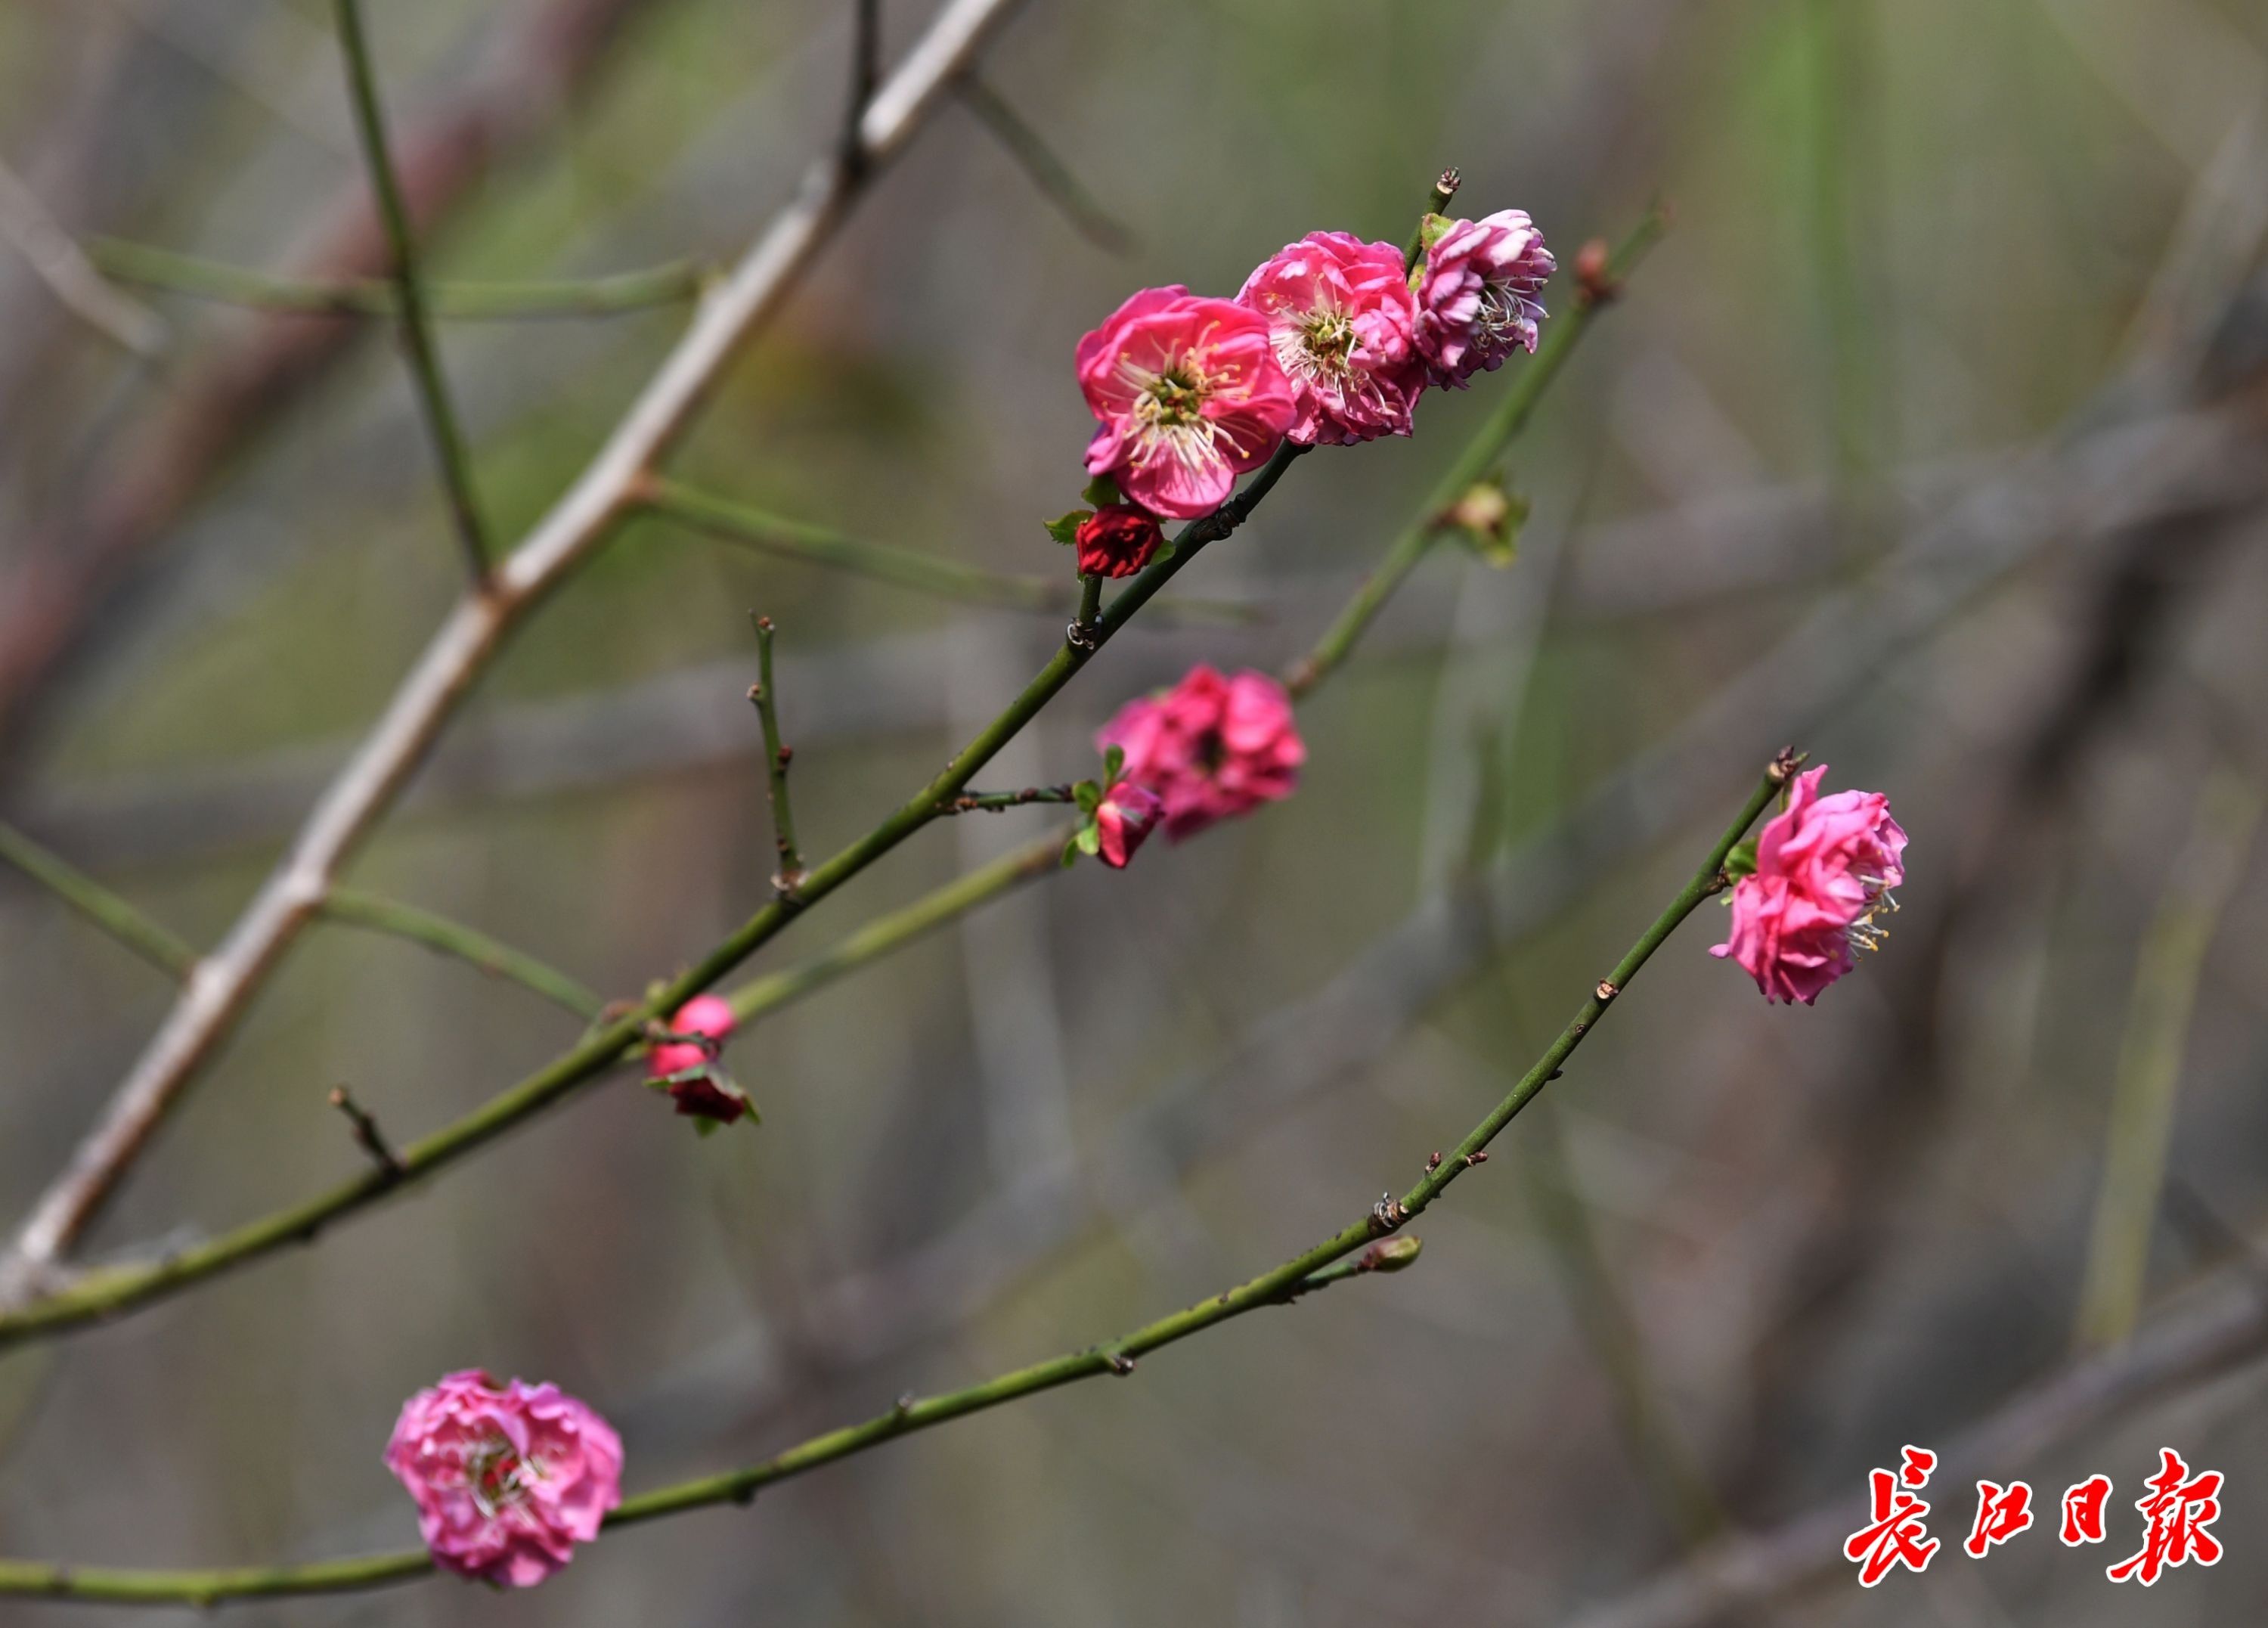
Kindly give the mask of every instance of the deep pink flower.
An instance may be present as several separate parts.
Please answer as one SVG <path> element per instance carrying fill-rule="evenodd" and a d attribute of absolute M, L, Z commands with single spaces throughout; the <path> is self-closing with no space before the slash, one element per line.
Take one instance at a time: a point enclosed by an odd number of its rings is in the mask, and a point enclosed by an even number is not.
<path fill-rule="evenodd" d="M 1476 220 L 1454 220 L 1428 249 L 1418 291 L 1417 343 L 1440 383 L 1464 387 L 1476 372 L 1498 368 L 1516 346 L 1533 353 L 1546 311 L 1536 297 L 1556 268 L 1555 261 L 1526 211 L 1507 209 Z"/>
<path fill-rule="evenodd" d="M 1208 514 L 1227 497 L 1237 476 L 1257 467 L 1272 454 L 1294 416 L 1291 386 L 1276 361 L 1264 321 L 1233 302 L 1192 296 L 1178 285 L 1136 292 L 1103 325 L 1083 337 L 1075 356 L 1079 381 L 1100 427 L 1090 444 L 1085 464 L 1090 475 L 1110 475 L 1129 500 L 1158 515 L 1185 519 Z"/>
<path fill-rule="evenodd" d="M 718 1047 L 735 1028 L 735 1017 L 730 1003 L 719 995 L 702 994 L 687 1002 L 671 1017 L 667 1028 L 674 1034 L 706 1035 L 718 1045 L 705 1047 L 693 1041 L 668 1042 L 652 1047 L 649 1056 L 649 1074 L 656 1079 L 705 1067 L 714 1062 Z M 706 1072 L 688 1079 L 672 1081 L 667 1088 L 680 1115 L 732 1123 L 747 1111 L 747 1100 L 735 1090 L 726 1090 Z"/>
<path fill-rule="evenodd" d="M 1150 789 L 1125 779 L 1111 787 L 1094 813 L 1101 860 L 1109 867 L 1123 869 L 1164 815 L 1164 801 Z"/>
<path fill-rule="evenodd" d="M 1415 346 L 1416 303 L 1404 272 L 1402 250 L 1388 243 L 1366 244 L 1348 233 L 1318 232 L 1286 247 L 1252 272 L 1237 300 L 1267 318 L 1277 357 L 1295 388 L 1298 413 L 1288 438 L 1301 444 L 1353 444 L 1389 433 L 1410 434 L 1412 409 L 1427 380 Z"/>
<path fill-rule="evenodd" d="M 1817 787 L 1827 769 L 1822 765 L 1800 774 L 1790 788 L 1787 807 L 1764 826 L 1757 843 L 1756 870 L 1736 882 L 1730 900 L 1731 921 L 1727 943 L 1712 947 L 1712 954 L 1733 959 L 1753 976 L 1768 1000 L 1813 1003 L 1820 992 L 1855 966 L 1854 949 L 1873 949 L 1885 931 L 1874 920 L 1878 912 L 1896 910 L 1892 889 L 1903 884 L 1906 834 L 1889 814 L 1884 794 L 1852 790 L 1821 797 Z"/>
<path fill-rule="evenodd" d="M 622 1451 L 617 1433 L 593 1410 L 548 1383 L 528 1385 L 516 1378 L 501 1389 L 484 1371 L 468 1370 L 450 1374 L 406 1402 L 386 1450 L 385 1462 L 416 1501 L 423 1538 L 438 1565 L 463 1575 L 514 1587 L 534 1586 L 570 1562 L 574 1543 L 593 1541 L 607 1513 L 619 1505 Z"/>
<path fill-rule="evenodd" d="M 1228 679 L 1210 666 L 1200 664 L 1170 691 L 1130 701 L 1097 736 L 1098 747 L 1119 746 L 1124 750 L 1123 778 L 1156 793 L 1163 803 L 1166 833 L 1177 842 L 1224 818 L 1242 814 L 1295 791 L 1306 749 L 1294 726 L 1291 700 L 1282 685 L 1262 673 L 1246 671 Z"/>
<path fill-rule="evenodd" d="M 1144 510 L 1126 505 L 1107 504 L 1101 505 L 1076 529 L 1077 570 L 1082 574 L 1116 578 L 1132 575 L 1147 564 L 1163 538 L 1157 519 Z"/>

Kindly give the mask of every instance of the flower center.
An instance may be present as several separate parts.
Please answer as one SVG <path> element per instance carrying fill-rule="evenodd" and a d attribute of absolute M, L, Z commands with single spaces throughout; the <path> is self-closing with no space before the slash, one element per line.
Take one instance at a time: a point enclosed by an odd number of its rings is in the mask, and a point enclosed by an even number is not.
<path fill-rule="evenodd" d="M 492 1518 L 526 1500 L 532 1481 L 541 1477 L 541 1465 L 521 1458 L 508 1440 L 499 1435 L 486 1439 L 468 1454 L 464 1464 L 467 1484 L 477 1510 L 485 1518 Z"/>
<path fill-rule="evenodd" d="M 1222 446 L 1241 453 L 1233 438 L 1203 412 L 1205 401 L 1224 379 L 1204 372 L 1189 356 L 1170 358 L 1155 372 L 1142 368 L 1129 358 L 1120 358 L 1119 374 L 1137 389 L 1130 412 L 1135 426 L 1135 461 L 1146 466 L 1162 458 L 1176 462 L 1195 475 L 1223 459 Z"/>
<path fill-rule="evenodd" d="M 1885 884 L 1886 879 L 1880 876 L 1861 876 L 1859 880 L 1867 890 L 1868 909 L 1845 929 L 1847 939 L 1855 950 L 1870 953 L 1879 948 L 1890 933 L 1887 923 L 1876 920 L 1878 916 L 1896 915 L 1899 908 L 1894 895 Z"/>
<path fill-rule="evenodd" d="M 1503 343 L 1520 342 L 1524 335 L 1528 301 L 1524 293 L 1509 282 L 1490 281 L 1484 283 L 1475 325 L 1492 342 Z"/>

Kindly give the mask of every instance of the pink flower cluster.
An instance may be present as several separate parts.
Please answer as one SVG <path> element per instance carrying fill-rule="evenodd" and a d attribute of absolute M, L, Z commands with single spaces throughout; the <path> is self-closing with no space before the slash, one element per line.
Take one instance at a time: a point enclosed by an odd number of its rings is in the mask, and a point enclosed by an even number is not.
<path fill-rule="evenodd" d="M 595 1411 L 548 1383 L 527 1385 L 517 1378 L 501 1388 L 483 1371 L 468 1370 L 447 1375 L 406 1402 L 385 1453 L 385 1463 L 409 1490 L 418 1508 L 421 1535 L 438 1564 L 446 1569 L 501 1586 L 533 1587 L 570 1562 L 574 1544 L 594 1540 L 606 1514 L 619 1504 L 622 1453 L 619 1436 Z"/>
<path fill-rule="evenodd" d="M 1294 724 L 1290 696 L 1276 680 L 1250 670 L 1228 677 L 1201 663 L 1169 691 L 1130 701 L 1096 737 L 1099 748 L 1119 747 L 1124 753 L 1122 781 L 1109 794 L 1114 800 L 1142 795 L 1120 819 L 1133 834 L 1128 854 L 1160 817 L 1168 837 L 1177 842 L 1217 822 L 1291 795 L 1307 752 Z M 1113 836 L 1109 821 L 1101 823 L 1107 862 Z"/>
<path fill-rule="evenodd" d="M 1431 246 L 1414 276 L 1405 271 L 1402 249 L 1336 232 L 1314 232 L 1271 256 L 1251 273 L 1233 301 L 1195 296 L 1180 285 L 1138 291 L 1077 347 L 1077 377 L 1099 426 L 1086 455 L 1089 475 L 1111 477 L 1129 504 L 1156 515 L 1189 519 L 1210 512 L 1226 498 L 1237 477 L 1263 463 L 1285 438 L 1300 445 L 1350 444 L 1410 431 L 1416 401 L 1429 385 L 1463 385 L 1474 372 L 1498 367 L 1516 344 L 1533 351 L 1543 309 L 1536 297 L 1555 262 L 1525 212 L 1506 210 L 1477 221 L 1428 219 Z"/>
<path fill-rule="evenodd" d="M 1737 880 L 1731 897 L 1729 939 L 1711 954 L 1733 960 L 1750 974 L 1768 999 L 1811 1004 L 1824 989 L 1855 967 L 1855 949 L 1872 949 L 1883 931 L 1874 921 L 1877 912 L 1896 908 L 1890 891 L 1903 883 L 1906 833 L 1890 815 L 1884 794 L 1854 790 L 1820 796 L 1825 764 L 1800 774 L 1791 785 L 1786 808 L 1764 826 L 1757 841 L 1756 870 Z"/>

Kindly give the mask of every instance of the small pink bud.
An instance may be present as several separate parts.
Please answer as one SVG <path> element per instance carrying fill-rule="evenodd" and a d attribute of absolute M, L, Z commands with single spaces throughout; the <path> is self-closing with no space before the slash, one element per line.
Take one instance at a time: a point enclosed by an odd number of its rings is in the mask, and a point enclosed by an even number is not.
<path fill-rule="evenodd" d="M 1111 868 L 1123 868 L 1164 815 L 1164 801 L 1148 788 L 1123 780 L 1110 789 L 1095 812 L 1100 858 Z"/>
<path fill-rule="evenodd" d="M 674 1034 L 706 1035 L 713 1043 L 707 1047 L 693 1041 L 667 1042 L 653 1046 L 649 1057 L 650 1077 L 670 1081 L 666 1087 L 679 1115 L 730 1124 L 749 1111 L 748 1099 L 712 1067 L 722 1042 L 735 1028 L 735 1017 L 729 1001 L 714 994 L 703 994 L 687 1002 L 671 1019 L 667 1027 Z M 668 1079 L 682 1073 L 684 1079 Z"/>
<path fill-rule="evenodd" d="M 516 1378 L 501 1389 L 484 1371 L 454 1372 L 405 1403 L 385 1453 L 385 1462 L 409 1491 L 418 1508 L 421 1534 L 436 1563 L 446 1570 L 501 1586 L 531 1587 L 570 1563 L 575 1544 L 593 1541 L 607 1514 L 620 1504 L 622 1452 L 619 1436 L 593 1410 L 549 1383 L 529 1385 Z"/>
<path fill-rule="evenodd" d="M 1081 574 L 1116 578 L 1133 575 L 1147 564 L 1163 539 L 1158 519 L 1142 509 L 1125 505 L 1105 504 L 1077 527 L 1077 568 Z"/>

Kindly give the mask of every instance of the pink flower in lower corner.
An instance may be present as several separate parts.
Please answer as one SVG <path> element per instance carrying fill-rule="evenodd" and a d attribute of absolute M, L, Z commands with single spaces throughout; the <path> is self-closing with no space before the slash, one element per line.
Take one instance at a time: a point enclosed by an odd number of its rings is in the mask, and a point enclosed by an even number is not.
<path fill-rule="evenodd" d="M 1161 800 L 1166 832 L 1177 842 L 1216 822 L 1289 796 L 1295 789 L 1307 751 L 1295 726 L 1290 696 L 1280 683 L 1262 673 L 1246 671 L 1227 678 L 1208 665 L 1199 664 L 1169 691 L 1129 702 L 1097 737 L 1098 746 L 1123 749 L 1123 779 L 1153 792 Z"/>
<path fill-rule="evenodd" d="M 1556 269 L 1555 261 L 1526 211 L 1507 209 L 1476 220 L 1454 220 L 1428 249 L 1418 289 L 1417 342 L 1440 383 L 1463 388 L 1476 372 L 1498 369 L 1516 347 L 1533 353 L 1545 311 L 1537 296 Z"/>
<path fill-rule="evenodd" d="M 1366 243 L 1346 232 L 1317 232 L 1287 246 L 1254 270 L 1238 295 L 1238 302 L 1266 317 L 1278 360 L 1295 388 L 1298 414 L 1288 438 L 1300 444 L 1351 445 L 1390 433 L 1409 435 L 1414 406 L 1426 382 L 1425 369 L 1414 347 L 1417 306 L 1406 277 L 1402 250 L 1387 243 Z"/>
<path fill-rule="evenodd" d="M 1896 908 L 1892 890 L 1904 883 L 1906 835 L 1889 813 L 1884 794 L 1854 790 L 1820 796 L 1825 764 L 1801 773 L 1791 785 L 1786 807 L 1765 824 L 1758 837 L 1756 871 L 1739 879 L 1732 892 L 1729 939 L 1711 954 L 1734 961 L 1752 976 L 1768 999 L 1811 1004 L 1824 989 L 1855 967 L 1855 950 L 1874 948 L 1885 931 L 1874 917 Z"/>
<path fill-rule="evenodd" d="M 549 1383 L 529 1385 L 516 1378 L 501 1389 L 484 1371 L 468 1370 L 451 1374 L 405 1403 L 384 1459 L 416 1502 L 422 1535 L 436 1562 L 445 1569 L 504 1587 L 533 1587 L 570 1562 L 575 1544 L 595 1539 L 605 1515 L 620 1503 L 622 1452 L 619 1436 L 595 1411 Z"/>
<path fill-rule="evenodd" d="M 1197 297 L 1178 285 L 1138 291 L 1077 347 L 1078 379 L 1100 427 L 1089 445 L 1085 463 L 1089 475 L 1111 476 L 1128 500 L 1155 515 L 1188 519 L 1208 514 L 1227 498 L 1237 478 L 1271 457 L 1294 416 L 1291 386 L 1276 361 L 1265 321 L 1230 301 Z"/>
<path fill-rule="evenodd" d="M 736 1018 L 729 1001 L 715 994 L 703 994 L 689 1000 L 673 1015 L 667 1026 L 673 1034 L 708 1036 L 712 1043 L 706 1046 L 692 1040 L 668 1042 L 654 1046 L 649 1056 L 649 1076 L 657 1080 L 698 1069 L 706 1071 L 735 1027 Z M 728 1090 L 713 1074 L 704 1072 L 687 1079 L 671 1080 L 667 1088 L 680 1115 L 731 1124 L 748 1111 L 747 1099 L 735 1087 Z"/>
<path fill-rule="evenodd" d="M 1146 787 L 1123 779 L 1108 791 L 1094 814 L 1101 859 L 1111 868 L 1123 869 L 1164 815 L 1164 800 Z"/>

